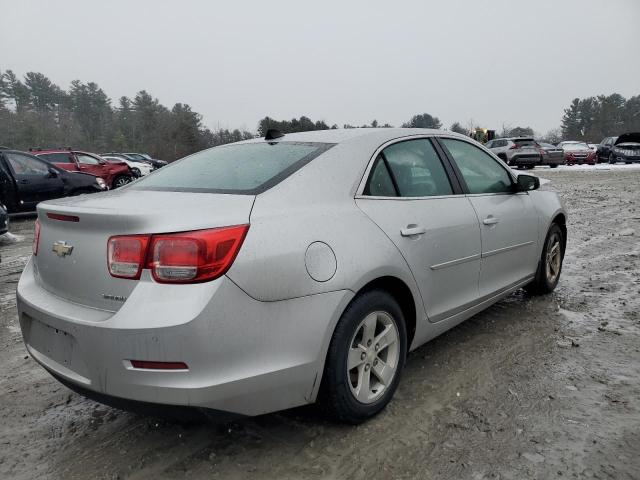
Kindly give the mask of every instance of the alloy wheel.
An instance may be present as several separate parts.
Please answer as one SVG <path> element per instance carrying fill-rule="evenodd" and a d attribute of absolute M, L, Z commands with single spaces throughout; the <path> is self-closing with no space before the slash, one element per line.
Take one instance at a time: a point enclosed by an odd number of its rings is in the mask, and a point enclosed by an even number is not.
<path fill-rule="evenodd" d="M 555 283 L 560 273 L 562 258 L 562 249 L 560 236 L 555 232 L 548 240 L 547 246 L 546 269 L 546 273 L 547 281 L 551 284 Z"/>
<path fill-rule="evenodd" d="M 398 328 L 392 316 L 383 311 L 375 311 L 366 316 L 358 326 L 350 342 L 350 348 L 347 358 L 347 380 L 351 391 L 356 400 L 365 404 L 370 404 L 378 400 L 392 383 L 398 368 L 400 349 Z"/>

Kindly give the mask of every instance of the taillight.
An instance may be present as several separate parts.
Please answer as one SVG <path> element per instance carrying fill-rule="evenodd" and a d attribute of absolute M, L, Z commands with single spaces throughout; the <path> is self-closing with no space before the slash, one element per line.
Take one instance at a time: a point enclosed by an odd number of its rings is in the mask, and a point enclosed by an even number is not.
<path fill-rule="evenodd" d="M 120 278 L 139 279 L 143 268 L 144 269 L 147 252 L 147 247 L 149 240 L 149 236 L 143 235 L 133 235 L 131 236 L 117 236 L 111 237 L 108 241 L 108 249 L 107 254 L 109 271 L 112 276 Z"/>
<path fill-rule="evenodd" d="M 162 283 L 195 283 L 208 281 L 222 276 L 231 266 L 245 238 L 249 225 L 234 226 L 187 232 L 166 234 L 119 236 L 111 237 L 108 242 L 108 267 L 111 275 L 120 278 L 139 279 L 143 268 L 149 268 L 155 281 Z"/>
<path fill-rule="evenodd" d="M 152 271 L 153 278 L 159 283 L 191 283 L 208 281 L 220 277 L 229 269 L 237 254 L 248 229 L 248 225 L 237 226 L 190 232 L 152 236 L 149 251 L 149 267 Z"/>
<path fill-rule="evenodd" d="M 32 252 L 34 256 L 37 256 L 38 250 L 40 231 L 40 223 L 38 219 L 36 219 L 34 227 L 34 237 L 32 247 Z"/>

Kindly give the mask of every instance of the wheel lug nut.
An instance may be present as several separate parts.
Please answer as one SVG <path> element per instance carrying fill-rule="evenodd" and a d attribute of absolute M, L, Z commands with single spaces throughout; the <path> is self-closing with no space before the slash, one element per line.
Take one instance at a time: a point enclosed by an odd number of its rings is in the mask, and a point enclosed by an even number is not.
<path fill-rule="evenodd" d="M 367 344 L 368 347 L 371 346 L 372 342 L 373 341 L 369 340 L 368 339 Z"/>
<path fill-rule="evenodd" d="M 378 351 L 379 349 L 379 344 L 376 344 L 375 347 L 375 351 Z"/>
<path fill-rule="evenodd" d="M 364 360 L 366 358 L 366 354 L 363 352 L 361 355 L 361 360 Z"/>
<path fill-rule="evenodd" d="M 366 364 L 365 367 L 365 371 L 368 371 L 370 368 L 370 364 Z"/>
<path fill-rule="evenodd" d="M 374 359 L 373 365 L 376 366 L 377 366 L 378 362 L 377 358 L 375 361 Z"/>

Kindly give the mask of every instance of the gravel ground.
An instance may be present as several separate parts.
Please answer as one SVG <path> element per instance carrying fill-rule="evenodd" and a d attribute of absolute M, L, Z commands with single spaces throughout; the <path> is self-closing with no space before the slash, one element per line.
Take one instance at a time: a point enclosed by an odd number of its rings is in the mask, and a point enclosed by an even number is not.
<path fill-rule="evenodd" d="M 56 382 L 26 354 L 16 318 L 14 291 L 20 273 L 30 253 L 33 219 L 13 220 L 11 236 L 0 239 L 0 406 L 0 478 L 24 479 L 37 478 L 227 478 L 296 479 L 348 478 L 361 479 L 433 478 L 456 479 L 591 478 L 640 479 L 640 240 L 640 169 L 607 169 L 535 169 L 561 193 L 569 210 L 569 242 L 561 283 L 554 294 L 533 299 L 520 291 L 410 354 L 396 398 L 380 416 L 357 428 L 328 422 L 308 407 L 225 425 L 178 424 L 114 410 L 80 397 Z"/>

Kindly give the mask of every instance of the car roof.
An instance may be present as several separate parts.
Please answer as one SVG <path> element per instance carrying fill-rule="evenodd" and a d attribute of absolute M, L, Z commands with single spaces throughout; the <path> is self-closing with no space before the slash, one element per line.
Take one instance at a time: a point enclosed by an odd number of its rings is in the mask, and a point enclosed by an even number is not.
<path fill-rule="evenodd" d="M 298 142 L 323 143 L 339 144 L 347 143 L 357 139 L 365 139 L 381 143 L 401 137 L 405 136 L 420 135 L 446 135 L 469 139 L 470 137 L 452 132 L 442 130 L 415 128 L 351 128 L 347 129 L 332 129 L 290 133 L 285 134 L 281 137 L 269 141 L 273 142 L 285 141 Z M 267 141 L 261 137 L 238 142 L 239 144 L 250 143 L 261 143 Z"/>

